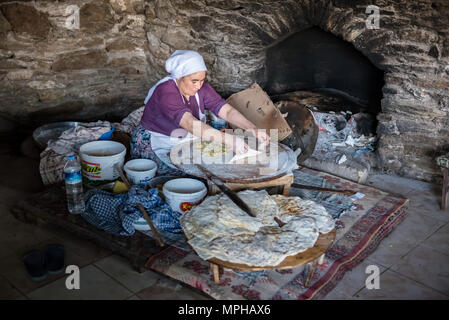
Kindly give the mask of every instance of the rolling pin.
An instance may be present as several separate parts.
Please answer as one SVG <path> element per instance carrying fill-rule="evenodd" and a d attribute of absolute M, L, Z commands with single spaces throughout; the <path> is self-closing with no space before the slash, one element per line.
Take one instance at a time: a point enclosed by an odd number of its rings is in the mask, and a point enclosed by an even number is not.
<path fill-rule="evenodd" d="M 233 202 L 241 209 L 251 217 L 256 217 L 256 215 L 252 209 L 233 191 L 230 190 L 219 178 L 202 166 L 198 164 L 196 165 L 199 170 L 203 172 L 204 175 L 206 175 L 207 179 L 213 183 Z M 286 224 L 278 218 L 274 217 L 275 222 L 281 227 Z"/>

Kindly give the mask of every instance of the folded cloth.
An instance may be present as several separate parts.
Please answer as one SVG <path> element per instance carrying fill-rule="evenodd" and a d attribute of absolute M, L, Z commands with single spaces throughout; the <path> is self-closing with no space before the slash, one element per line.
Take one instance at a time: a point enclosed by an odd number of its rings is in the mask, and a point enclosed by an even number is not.
<path fill-rule="evenodd" d="M 158 188 L 153 188 L 146 191 L 143 187 L 133 186 L 128 193 L 128 197 L 124 209 L 126 213 L 132 213 L 137 212 L 140 218 L 144 217 L 138 208 L 136 203 L 140 203 L 146 210 L 152 222 L 156 228 L 168 232 L 175 233 L 179 233 L 183 232 L 182 228 L 179 221 L 181 214 L 175 211 L 158 196 Z"/>
<path fill-rule="evenodd" d="M 141 107 L 137 109 L 132 112 L 119 123 L 113 123 L 115 130 L 125 132 L 131 135 L 138 124 L 139 124 L 143 114 L 145 106 L 141 106 Z"/>
<path fill-rule="evenodd" d="M 40 155 L 40 164 L 39 168 L 41 177 L 44 185 L 47 185 L 60 182 L 64 180 L 64 166 L 67 161 L 67 155 L 77 155 L 79 151 L 80 146 L 88 142 L 98 140 L 102 135 L 111 130 L 111 124 L 107 121 L 98 121 L 96 122 L 88 123 L 71 128 L 63 132 L 58 139 L 48 141 L 47 147 Z"/>
<path fill-rule="evenodd" d="M 133 185 L 127 194 L 115 194 L 102 190 L 93 189 L 86 192 L 84 198 L 86 210 L 81 215 L 84 219 L 93 225 L 112 234 L 130 236 L 134 234 L 135 230 L 133 224 L 137 219 L 144 218 L 137 205 L 138 202 L 145 208 L 152 222 L 157 229 L 174 233 L 180 233 L 182 230 L 179 221 L 180 214 L 174 211 L 159 197 L 157 188 L 153 188 L 146 191 L 142 186 Z"/>

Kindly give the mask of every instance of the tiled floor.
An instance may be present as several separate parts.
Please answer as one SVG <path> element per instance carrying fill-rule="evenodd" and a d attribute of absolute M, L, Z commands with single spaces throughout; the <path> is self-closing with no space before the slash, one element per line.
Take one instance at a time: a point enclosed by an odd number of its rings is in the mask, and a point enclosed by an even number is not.
<path fill-rule="evenodd" d="M 125 259 L 93 244 L 60 231 L 51 231 L 35 226 L 21 223 L 10 214 L 10 208 L 16 201 L 41 188 L 37 161 L 14 153 L 7 145 L 0 148 L 0 232 L 0 299 L 181 299 L 190 300 L 209 299 L 205 295 L 151 271 L 140 274 L 133 270 Z M 440 186 L 383 174 L 372 174 L 366 184 L 388 191 L 403 195 L 410 199 L 407 217 L 389 236 L 382 241 L 376 251 L 355 268 L 347 273 L 335 288 L 325 297 L 328 299 L 449 299 L 449 210 L 445 211 L 440 210 Z M 21 261 L 22 254 L 31 249 L 43 249 L 47 243 L 62 243 L 67 251 L 66 263 L 80 266 L 80 290 L 67 290 L 66 285 L 69 275 L 65 274 L 57 276 L 51 275 L 41 282 L 34 282 L 30 280 Z M 366 289 L 365 282 L 368 275 L 365 271 L 368 265 L 377 265 L 380 271 L 379 281 L 380 289 Z"/>

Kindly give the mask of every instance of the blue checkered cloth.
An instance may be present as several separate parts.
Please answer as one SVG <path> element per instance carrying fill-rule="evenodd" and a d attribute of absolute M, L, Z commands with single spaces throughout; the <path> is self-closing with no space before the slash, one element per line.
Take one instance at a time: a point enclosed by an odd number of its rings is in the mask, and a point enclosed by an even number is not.
<path fill-rule="evenodd" d="M 157 188 L 152 188 L 147 191 L 141 187 L 136 185 L 131 187 L 127 194 L 115 194 L 102 190 L 93 189 L 86 192 L 84 196 L 85 206 L 85 210 L 81 215 L 84 219 L 93 225 L 112 234 L 130 236 L 134 234 L 135 230 L 133 223 L 138 219 L 144 217 L 137 206 L 138 202 L 145 208 L 152 222 L 157 229 L 173 233 L 181 233 L 182 231 L 179 221 L 180 214 L 174 211 L 159 197 Z"/>

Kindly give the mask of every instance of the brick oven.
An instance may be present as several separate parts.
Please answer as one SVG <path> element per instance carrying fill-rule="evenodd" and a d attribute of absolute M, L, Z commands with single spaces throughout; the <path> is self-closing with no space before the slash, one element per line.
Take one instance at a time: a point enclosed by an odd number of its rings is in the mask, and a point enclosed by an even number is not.
<path fill-rule="evenodd" d="M 375 152 L 377 139 L 376 132 L 377 122 L 376 117 L 380 113 L 384 71 L 377 68 L 362 54 L 347 42 L 317 27 L 312 27 L 297 32 L 273 45 L 267 51 L 265 77 L 264 81 L 266 89 L 282 110 L 287 108 L 285 117 L 295 132 L 293 137 L 284 142 L 290 145 L 293 149 L 300 148 L 302 152 L 298 159 L 299 164 L 342 176 L 358 182 L 364 182 L 372 168 L 378 168 L 377 155 L 367 152 Z M 298 122 L 297 118 L 306 118 L 318 127 L 305 130 L 311 124 Z M 293 112 L 311 113 L 311 117 L 292 115 Z M 297 110 L 292 109 L 295 103 Z"/>

